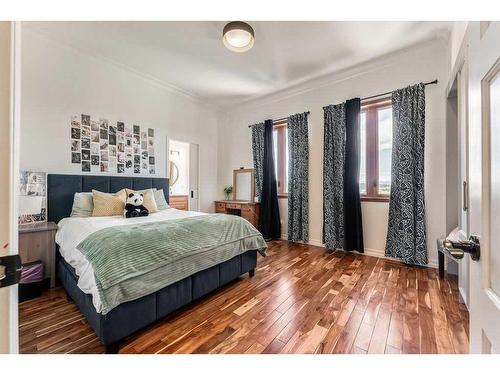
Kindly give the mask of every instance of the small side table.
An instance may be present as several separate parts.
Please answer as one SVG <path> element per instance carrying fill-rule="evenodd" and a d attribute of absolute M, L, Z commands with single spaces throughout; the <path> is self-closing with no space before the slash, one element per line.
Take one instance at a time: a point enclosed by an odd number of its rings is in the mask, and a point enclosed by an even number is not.
<path fill-rule="evenodd" d="M 447 258 L 457 263 L 458 263 L 458 260 L 450 255 L 445 249 L 443 243 L 445 239 L 446 238 L 442 238 L 437 240 L 438 258 L 438 268 L 439 278 L 444 278 L 445 266 L 445 259 Z"/>
<path fill-rule="evenodd" d="M 44 278 L 50 278 L 50 288 L 54 288 L 56 280 L 55 273 L 56 247 L 55 238 L 55 234 L 57 230 L 57 225 L 53 222 L 42 222 L 40 223 L 28 224 L 19 226 L 19 253 L 22 263 L 26 263 L 38 260 L 42 260 L 44 267 Z"/>

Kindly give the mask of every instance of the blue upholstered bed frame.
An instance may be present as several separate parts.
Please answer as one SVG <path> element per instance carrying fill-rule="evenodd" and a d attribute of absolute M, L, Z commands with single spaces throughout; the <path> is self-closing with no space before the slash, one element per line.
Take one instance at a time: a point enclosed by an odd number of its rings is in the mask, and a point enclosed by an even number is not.
<path fill-rule="evenodd" d="M 204 296 L 235 279 L 248 272 L 250 276 L 254 275 L 257 255 L 255 251 L 249 251 L 227 261 L 197 273 L 164 288 L 156 292 L 133 301 L 124 303 L 115 308 L 105 315 L 97 313 L 93 304 L 91 296 L 82 292 L 77 285 L 78 279 L 74 269 L 58 254 L 57 259 L 57 274 L 68 295 L 77 305 L 106 348 L 107 353 L 118 353 L 120 341 L 133 333 L 162 318 L 199 298 Z M 169 189 L 168 178 L 158 178 L 49 174 L 47 180 L 47 206 L 48 220 L 56 223 L 65 217 L 70 216 L 73 201 L 74 193 L 96 190 L 113 193 L 125 188 L 140 190 L 150 188 L 163 189 L 167 203 Z"/>

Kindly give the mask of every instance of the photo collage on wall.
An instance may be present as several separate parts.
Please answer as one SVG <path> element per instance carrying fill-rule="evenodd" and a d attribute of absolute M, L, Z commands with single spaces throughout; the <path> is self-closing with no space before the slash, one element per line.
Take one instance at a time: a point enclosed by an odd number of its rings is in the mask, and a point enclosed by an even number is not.
<path fill-rule="evenodd" d="M 103 118 L 96 120 L 89 115 L 71 116 L 71 162 L 75 164 L 81 164 L 81 172 L 103 172 L 123 174 L 155 174 L 155 152 L 154 129 L 142 127 L 138 125 L 128 125 L 123 122 L 112 123 Z"/>

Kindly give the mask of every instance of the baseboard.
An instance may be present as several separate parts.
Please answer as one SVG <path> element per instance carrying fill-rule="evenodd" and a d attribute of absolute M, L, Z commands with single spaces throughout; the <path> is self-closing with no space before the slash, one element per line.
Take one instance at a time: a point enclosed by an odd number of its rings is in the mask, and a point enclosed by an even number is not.
<path fill-rule="evenodd" d="M 360 253 L 358 254 L 388 259 L 399 261 L 398 259 L 385 256 L 385 252 L 384 250 L 376 249 L 365 248 L 364 253 Z M 314 239 L 310 239 L 308 243 L 311 245 L 321 247 L 325 247 L 322 241 Z M 434 260 L 429 260 L 427 267 L 433 268 L 437 268 L 438 266 L 437 260 L 432 259 Z M 281 236 L 282 240 L 287 240 L 287 234 L 282 234 Z"/>

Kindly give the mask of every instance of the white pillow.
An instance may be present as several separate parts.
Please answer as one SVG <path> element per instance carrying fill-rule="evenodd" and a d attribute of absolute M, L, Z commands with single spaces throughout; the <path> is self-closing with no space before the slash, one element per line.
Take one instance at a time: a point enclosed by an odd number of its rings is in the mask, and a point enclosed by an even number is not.
<path fill-rule="evenodd" d="M 92 216 L 94 206 L 93 203 L 93 196 L 92 192 L 84 192 L 78 193 L 78 192 L 74 194 L 74 200 L 72 208 L 71 217 L 88 217 Z"/>
<path fill-rule="evenodd" d="M 155 190 L 154 193 L 154 199 L 155 199 L 158 210 L 164 210 L 170 208 L 170 207 L 166 201 L 163 191 L 163 189 L 159 189 L 161 190 Z"/>

